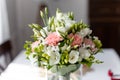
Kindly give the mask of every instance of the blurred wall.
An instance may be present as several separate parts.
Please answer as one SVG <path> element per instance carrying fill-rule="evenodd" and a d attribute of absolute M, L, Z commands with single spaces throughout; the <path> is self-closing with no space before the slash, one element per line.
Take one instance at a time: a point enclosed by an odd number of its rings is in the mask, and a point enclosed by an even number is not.
<path fill-rule="evenodd" d="M 88 0 L 48 0 L 47 3 L 49 7 L 50 11 L 50 15 L 54 15 L 53 14 L 55 15 L 55 12 L 57 8 L 61 9 L 63 12 L 67 12 L 70 11 L 74 12 L 75 18 L 77 21 L 82 20 L 86 23 L 88 23 Z"/>
<path fill-rule="evenodd" d="M 40 3 L 38 3 L 33 0 L 16 0 L 16 11 L 17 17 L 16 15 L 17 20 L 18 34 L 19 38 L 18 36 L 19 42 L 19 50 L 23 49 L 23 45 L 26 40 L 30 40 L 30 36 L 32 35 L 32 31 L 28 26 L 28 24 L 35 23 L 36 23 L 37 19 L 37 15 L 39 14 L 39 7 L 38 7 Z"/>
<path fill-rule="evenodd" d="M 10 35 L 12 43 L 13 47 L 12 45 L 13 49 L 13 55 L 15 55 L 18 51 L 18 44 L 17 33 L 18 35 L 17 30 L 18 32 L 17 27 L 16 14 L 16 0 L 6 0 L 8 13 L 9 23 L 9 25 L 10 29 L 9 27 L 10 31 Z"/>
<path fill-rule="evenodd" d="M 8 11 L 10 23 L 10 27 L 12 38 L 14 49 L 14 54 L 18 53 L 19 51 L 23 49 L 23 45 L 25 41 L 26 40 L 30 40 L 30 35 L 32 34 L 32 30 L 28 27 L 28 24 L 32 23 L 36 23 L 38 15 L 39 15 L 39 7 L 41 3 L 41 0 L 7 0 L 8 7 Z M 74 12 L 76 20 L 81 20 L 81 19 L 86 23 L 88 23 L 88 17 L 87 10 L 88 12 L 87 7 L 88 1 L 86 0 L 46 0 L 46 1 L 46 3 L 48 6 L 49 10 L 49 14 L 51 15 L 55 15 L 55 12 L 57 8 L 61 9 L 63 12 L 67 12 L 70 11 Z M 42 0 L 44 1 L 45 1 L 45 0 Z"/>

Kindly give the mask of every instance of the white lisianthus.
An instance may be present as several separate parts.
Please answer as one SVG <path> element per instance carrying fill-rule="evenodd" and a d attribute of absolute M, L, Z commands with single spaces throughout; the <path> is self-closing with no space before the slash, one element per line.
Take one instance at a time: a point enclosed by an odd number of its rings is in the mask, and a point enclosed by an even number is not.
<path fill-rule="evenodd" d="M 51 47 L 52 51 L 59 51 L 59 47 L 57 46 L 53 46 Z"/>
<path fill-rule="evenodd" d="M 69 19 L 69 16 L 65 13 L 57 12 L 56 15 L 56 20 L 60 20 L 58 21 Z"/>
<path fill-rule="evenodd" d="M 77 22 L 74 21 L 69 19 L 67 20 L 66 18 L 65 22 L 66 30 L 68 30 L 71 28 L 71 24 L 72 25 Z"/>
<path fill-rule="evenodd" d="M 80 58 L 82 58 L 86 59 L 90 57 L 90 54 L 88 50 L 84 48 L 80 48 L 79 50 L 80 54 Z"/>
<path fill-rule="evenodd" d="M 93 31 L 88 28 L 84 28 L 86 29 L 82 29 L 78 34 L 79 34 L 83 37 L 85 37 L 87 35 L 91 34 L 92 32 Z"/>
<path fill-rule="evenodd" d="M 51 53 L 52 52 L 59 52 L 59 47 L 57 46 L 49 46 L 47 47 L 48 46 L 44 47 L 44 50 L 50 57 Z"/>
<path fill-rule="evenodd" d="M 79 52 L 74 50 L 72 50 L 69 55 L 69 63 L 73 64 L 77 62 L 79 57 Z"/>
<path fill-rule="evenodd" d="M 60 59 L 60 55 L 58 51 L 51 51 L 50 54 L 50 60 L 49 61 L 50 65 L 54 65 L 59 63 Z"/>
<path fill-rule="evenodd" d="M 62 27 L 57 27 L 56 29 L 57 33 L 59 31 L 64 33 L 70 29 L 72 24 L 75 24 L 77 22 L 75 21 L 70 19 L 68 15 L 68 14 L 57 12 L 56 14 L 55 23 L 58 23 L 56 22 L 61 21 L 65 23 L 65 27 L 61 26 Z"/>

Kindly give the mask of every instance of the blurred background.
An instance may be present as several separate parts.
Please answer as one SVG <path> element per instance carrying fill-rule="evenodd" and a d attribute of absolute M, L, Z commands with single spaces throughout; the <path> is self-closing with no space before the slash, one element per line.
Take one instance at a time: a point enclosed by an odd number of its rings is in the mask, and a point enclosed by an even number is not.
<path fill-rule="evenodd" d="M 23 50 L 23 46 L 26 40 L 30 40 L 31 39 L 30 36 L 32 35 L 32 31 L 28 26 L 28 24 L 35 23 L 43 24 L 42 23 L 42 21 L 39 15 L 39 11 L 44 9 L 44 7 L 48 7 L 49 12 L 49 16 L 55 15 L 55 12 L 57 8 L 61 9 L 62 12 L 66 12 L 70 11 L 74 12 L 75 18 L 78 21 L 82 20 L 84 22 L 90 25 L 91 29 L 93 30 L 93 34 L 99 37 L 101 40 L 103 44 L 103 48 L 114 48 L 118 53 L 120 56 L 120 0 L 0 0 L 0 62 L 1 68 L 3 68 L 4 69 L 9 63 L 11 61 L 18 55 L 21 50 Z"/>

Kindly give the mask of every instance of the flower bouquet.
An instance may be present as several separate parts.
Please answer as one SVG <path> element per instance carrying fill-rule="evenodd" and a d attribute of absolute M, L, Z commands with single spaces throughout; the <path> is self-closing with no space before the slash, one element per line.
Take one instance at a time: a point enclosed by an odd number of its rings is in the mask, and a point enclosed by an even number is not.
<path fill-rule="evenodd" d="M 32 37 L 34 41 L 26 41 L 26 43 L 24 46 L 26 50 L 26 54 L 28 59 L 29 59 L 32 57 L 34 59 L 34 63 L 38 63 L 38 66 L 42 67 L 46 67 L 46 68 L 54 73 L 58 73 L 57 74 L 65 77 L 65 80 L 70 80 L 69 76 L 70 74 L 71 73 L 75 71 L 79 68 L 81 64 L 84 64 L 90 67 L 93 63 L 102 63 L 93 56 L 96 54 L 101 51 L 101 46 L 102 46 L 101 42 L 97 37 L 93 36 L 91 36 L 92 30 L 90 30 L 89 26 L 82 22 L 83 21 L 78 22 L 74 20 L 74 16 L 72 12 L 64 13 L 63 13 L 58 9 L 57 8 L 56 15 L 48 18 L 48 12 L 46 7 L 45 9 L 42 13 L 42 11 L 40 11 L 40 14 L 43 20 L 45 26 L 43 27 L 38 24 L 32 24 L 28 25 L 33 29 L 34 34 Z"/>

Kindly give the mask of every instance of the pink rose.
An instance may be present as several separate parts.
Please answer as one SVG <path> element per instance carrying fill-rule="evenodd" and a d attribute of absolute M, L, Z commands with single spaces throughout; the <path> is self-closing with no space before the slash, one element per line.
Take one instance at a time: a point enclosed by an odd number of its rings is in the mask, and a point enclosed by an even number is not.
<path fill-rule="evenodd" d="M 36 48 L 40 43 L 40 41 L 37 41 L 33 42 L 31 46 L 32 48 L 32 52 L 34 52 L 34 48 Z"/>
<path fill-rule="evenodd" d="M 56 46 L 57 45 L 59 41 L 63 40 L 61 36 L 60 36 L 55 32 L 50 34 L 46 37 L 45 41 L 46 43 L 47 44 L 51 46 Z"/>
<path fill-rule="evenodd" d="M 72 46 L 78 45 L 79 47 L 81 45 L 83 40 L 82 37 L 83 36 L 79 36 L 81 35 L 71 33 L 71 34 L 68 35 L 69 38 L 73 38 L 73 41 L 71 45 Z"/>

